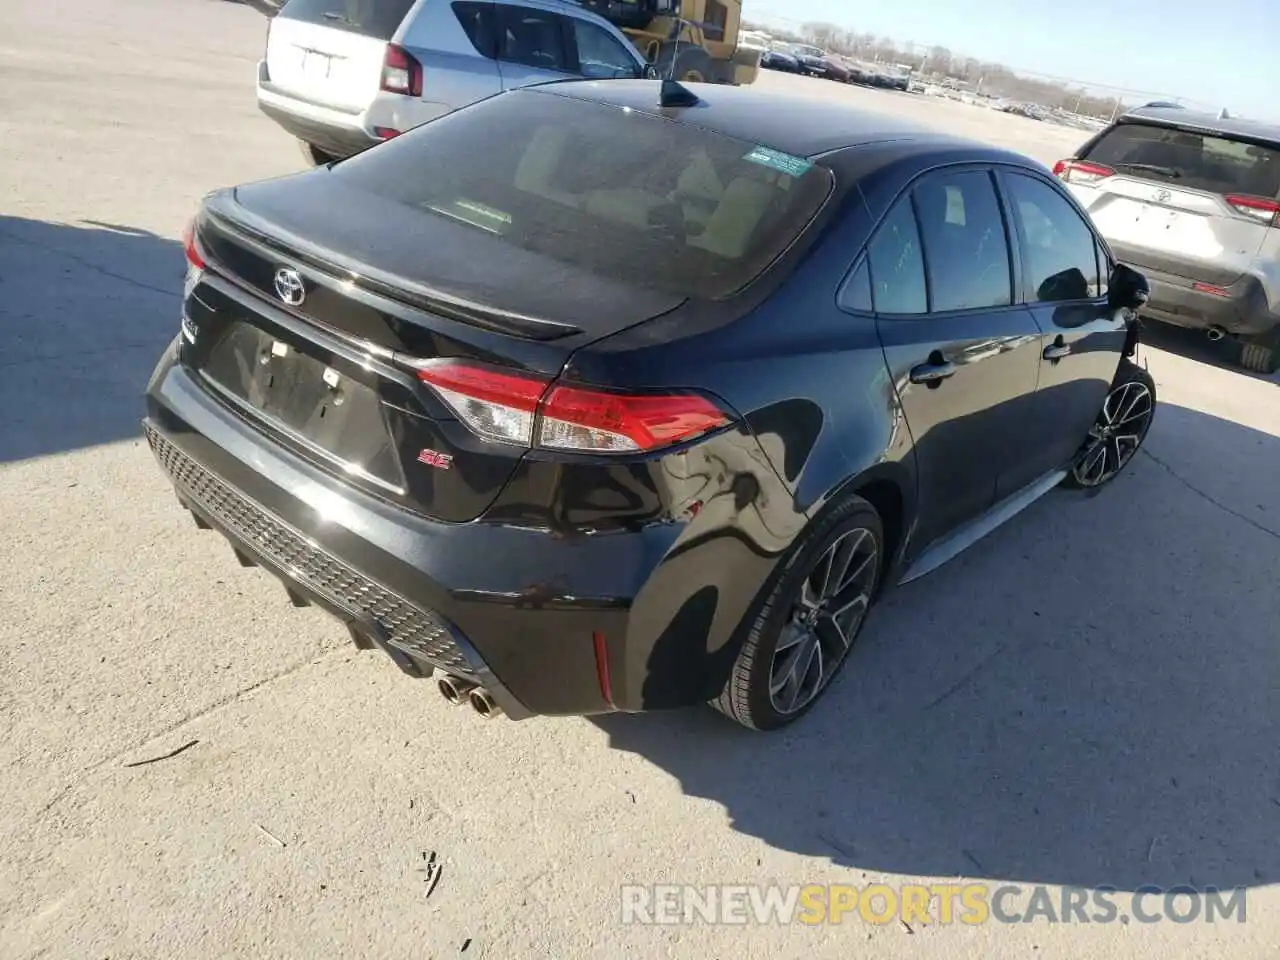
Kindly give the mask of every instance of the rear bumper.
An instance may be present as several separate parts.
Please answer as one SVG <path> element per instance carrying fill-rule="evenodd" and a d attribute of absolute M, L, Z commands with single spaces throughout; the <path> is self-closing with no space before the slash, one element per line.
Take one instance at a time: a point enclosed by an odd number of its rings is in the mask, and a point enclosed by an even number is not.
<path fill-rule="evenodd" d="M 1121 261 L 1131 263 L 1148 278 L 1151 290 L 1150 301 L 1141 313 L 1148 318 L 1170 324 L 1193 329 L 1221 328 L 1231 335 L 1247 338 L 1265 335 L 1280 326 L 1280 316 L 1271 310 L 1264 286 L 1258 278 L 1247 274 L 1223 289 L 1223 294 L 1202 291 L 1194 288 L 1192 280 L 1139 265 L 1136 257 L 1129 256 L 1123 248 L 1113 244 L 1113 251 Z"/>
<path fill-rule="evenodd" d="M 257 90 L 258 104 L 261 111 L 291 135 L 339 158 L 351 156 L 379 142 L 379 138 L 364 127 L 363 114 L 348 114 L 308 102 L 277 91 L 260 81 Z"/>
<path fill-rule="evenodd" d="M 265 61 L 260 61 L 258 69 L 257 99 L 260 110 L 294 137 L 316 146 L 339 159 L 351 156 L 383 141 L 377 130 L 383 128 L 402 133 L 446 114 L 452 109 L 448 104 L 385 92 L 372 93 L 365 109 L 349 112 L 304 99 L 272 86 Z"/>
<path fill-rule="evenodd" d="M 723 536 L 707 547 L 677 546 L 684 529 L 673 522 L 596 536 L 570 537 L 495 522 L 447 523 L 428 520 L 350 487 L 267 440 L 214 397 L 177 360 L 177 343 L 163 356 L 148 387 L 144 433 L 180 500 L 198 519 L 227 537 L 241 561 L 259 565 L 281 578 L 295 602 L 311 601 L 344 621 L 359 647 L 379 647 L 410 675 L 425 677 L 437 669 L 485 686 L 508 716 L 578 715 L 684 706 L 707 700 L 722 683 L 734 651 L 724 647 L 724 635 L 708 650 L 714 620 L 733 633 L 744 606 L 752 600 L 775 563 Z"/>

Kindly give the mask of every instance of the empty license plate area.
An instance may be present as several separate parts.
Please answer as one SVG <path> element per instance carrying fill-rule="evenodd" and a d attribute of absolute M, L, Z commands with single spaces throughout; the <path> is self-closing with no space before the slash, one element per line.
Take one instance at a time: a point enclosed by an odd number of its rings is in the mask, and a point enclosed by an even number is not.
<path fill-rule="evenodd" d="M 404 483 L 377 389 L 353 375 L 349 364 L 335 360 L 331 363 L 296 340 L 285 339 L 241 320 L 230 320 L 204 359 L 202 372 L 209 381 L 271 424 L 347 466 L 398 489 Z"/>

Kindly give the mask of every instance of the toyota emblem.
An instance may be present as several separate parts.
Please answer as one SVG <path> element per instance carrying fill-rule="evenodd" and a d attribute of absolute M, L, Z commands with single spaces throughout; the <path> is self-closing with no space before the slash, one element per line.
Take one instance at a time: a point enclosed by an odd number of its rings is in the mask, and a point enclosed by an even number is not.
<path fill-rule="evenodd" d="M 292 268 L 282 267 L 276 271 L 274 278 L 274 290 L 282 301 L 291 306 L 298 306 L 304 301 L 306 293 L 303 281 L 299 273 Z"/>
<path fill-rule="evenodd" d="M 1156 191 L 1155 198 L 1158 203 L 1166 203 L 1171 199 L 1172 195 L 1170 191 L 1163 189 Z"/>

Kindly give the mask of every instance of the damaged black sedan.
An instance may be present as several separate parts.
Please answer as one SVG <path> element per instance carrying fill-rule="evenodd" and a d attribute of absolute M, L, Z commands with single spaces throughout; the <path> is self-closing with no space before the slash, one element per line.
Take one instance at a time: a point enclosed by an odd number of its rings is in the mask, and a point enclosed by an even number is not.
<path fill-rule="evenodd" d="M 1116 262 L 1084 213 L 1049 171 L 1024 157 L 824 103 L 730 87 L 615 80 L 553 84 L 497 95 L 339 163 L 210 194 L 191 225 L 181 326 L 148 385 L 144 433 L 183 506 L 228 539 L 240 560 L 278 575 L 296 604 L 316 603 L 343 620 L 360 648 L 375 648 L 486 716 L 576 715 L 712 704 L 745 726 L 770 730 L 803 717 L 831 687 L 884 589 L 929 571 L 1056 485 L 1103 486 L 1131 461 L 1155 415 L 1155 385 L 1132 358 L 1146 282 Z"/>

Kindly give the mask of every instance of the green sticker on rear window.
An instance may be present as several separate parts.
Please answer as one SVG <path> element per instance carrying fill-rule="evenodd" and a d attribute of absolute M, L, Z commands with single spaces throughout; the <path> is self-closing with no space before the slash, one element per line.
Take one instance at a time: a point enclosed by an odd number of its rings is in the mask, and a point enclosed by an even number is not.
<path fill-rule="evenodd" d="M 814 165 L 810 160 L 761 146 L 757 146 L 742 159 L 762 165 L 783 173 L 795 178 L 799 178 L 809 171 Z"/>

